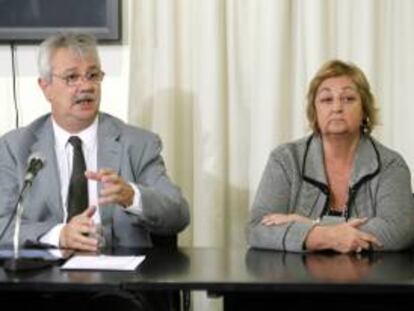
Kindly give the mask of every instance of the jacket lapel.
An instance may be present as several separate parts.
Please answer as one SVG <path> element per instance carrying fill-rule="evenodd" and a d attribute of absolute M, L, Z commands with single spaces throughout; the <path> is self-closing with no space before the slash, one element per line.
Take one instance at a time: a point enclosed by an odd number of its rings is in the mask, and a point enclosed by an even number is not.
<path fill-rule="evenodd" d="M 363 181 L 366 178 L 376 175 L 380 167 L 380 161 L 379 156 L 376 151 L 374 146 L 375 142 L 374 142 L 365 135 L 361 135 L 361 139 L 357 148 L 353 166 L 353 171 L 351 177 L 350 184 L 351 188 L 353 188 Z"/>
<path fill-rule="evenodd" d="M 98 170 L 102 168 L 109 168 L 120 174 L 120 168 L 122 148 L 120 141 L 121 131 L 111 119 L 105 114 L 99 114 L 98 135 L 98 144 L 97 165 Z M 107 230 L 104 234 L 107 242 L 112 240 L 112 218 L 114 210 L 114 205 L 107 205 L 99 208 L 99 210 L 103 227 Z M 98 196 L 101 189 L 101 184 L 98 182 Z"/>
<path fill-rule="evenodd" d="M 313 135 L 309 140 L 305 152 L 303 164 L 303 178 L 305 182 L 302 189 L 304 201 L 313 206 L 305 208 L 309 212 L 309 216 L 319 216 L 323 211 L 326 201 L 328 188 L 326 175 L 323 160 L 324 162 L 321 138 L 317 135 Z M 321 195 L 323 192 L 324 196 Z"/>
<path fill-rule="evenodd" d="M 38 178 L 38 189 L 47 189 L 46 195 L 49 207 L 50 208 L 54 209 L 60 219 L 64 219 L 63 211 L 61 193 L 61 186 L 55 151 L 55 143 L 52 124 L 50 117 L 45 122 L 43 126 L 38 129 L 34 134 L 35 136 L 35 141 L 29 150 L 29 155 L 33 153 L 37 153 L 40 155 L 44 156 L 45 162 L 43 169 L 38 173 L 44 177 L 42 178 Z"/>
<path fill-rule="evenodd" d="M 308 178 L 317 183 L 323 185 L 327 185 L 327 180 L 324 165 L 324 161 L 322 145 L 321 139 L 319 135 L 314 135 L 308 144 L 306 157 L 304 161 L 303 173 L 304 177 Z"/>

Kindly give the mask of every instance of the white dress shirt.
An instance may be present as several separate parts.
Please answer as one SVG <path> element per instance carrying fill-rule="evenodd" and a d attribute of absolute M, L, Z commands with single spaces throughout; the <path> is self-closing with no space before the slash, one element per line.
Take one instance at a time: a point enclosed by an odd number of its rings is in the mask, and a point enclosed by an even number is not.
<path fill-rule="evenodd" d="M 67 203 L 68 191 L 72 169 L 73 155 L 73 146 L 67 141 L 70 137 L 75 135 L 68 132 L 58 125 L 52 117 L 52 121 L 55 141 L 55 151 L 59 173 L 64 222 L 55 226 L 48 232 L 40 238 L 41 242 L 53 245 L 59 247 L 59 241 L 60 233 L 67 220 Z M 92 171 L 97 171 L 97 141 L 98 117 L 94 122 L 86 129 L 76 134 L 82 141 L 82 147 L 86 164 L 87 170 Z M 98 202 L 98 186 L 96 181 L 88 180 L 88 186 L 89 206 L 96 206 L 97 210 L 94 214 L 92 218 L 95 224 L 101 224 Z M 140 192 L 136 184 L 130 183 L 135 193 L 132 205 L 124 209 L 126 212 L 138 215 L 142 213 L 142 205 Z"/>

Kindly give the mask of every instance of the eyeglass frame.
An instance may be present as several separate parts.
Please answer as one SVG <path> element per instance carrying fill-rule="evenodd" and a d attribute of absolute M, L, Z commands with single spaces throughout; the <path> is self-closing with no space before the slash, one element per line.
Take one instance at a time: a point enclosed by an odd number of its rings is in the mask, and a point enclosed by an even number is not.
<path fill-rule="evenodd" d="M 68 87 L 72 87 L 77 86 L 80 82 L 81 81 L 87 81 L 92 83 L 97 84 L 101 83 L 106 73 L 101 70 L 97 70 L 99 71 L 90 71 L 83 75 L 75 73 L 71 73 L 66 75 L 63 75 L 51 74 L 51 77 L 55 77 L 60 79 L 63 80 Z M 98 74 L 97 78 L 96 79 L 96 80 L 90 76 L 93 74 Z M 74 79 L 74 81 L 70 82 L 71 79 Z"/>

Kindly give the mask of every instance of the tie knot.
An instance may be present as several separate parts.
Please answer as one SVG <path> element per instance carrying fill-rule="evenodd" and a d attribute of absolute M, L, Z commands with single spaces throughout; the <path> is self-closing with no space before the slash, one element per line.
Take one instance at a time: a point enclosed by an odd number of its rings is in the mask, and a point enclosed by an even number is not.
<path fill-rule="evenodd" d="M 82 140 L 77 136 L 71 136 L 68 141 L 69 141 L 69 142 L 73 147 L 77 149 L 81 149 L 82 145 Z"/>

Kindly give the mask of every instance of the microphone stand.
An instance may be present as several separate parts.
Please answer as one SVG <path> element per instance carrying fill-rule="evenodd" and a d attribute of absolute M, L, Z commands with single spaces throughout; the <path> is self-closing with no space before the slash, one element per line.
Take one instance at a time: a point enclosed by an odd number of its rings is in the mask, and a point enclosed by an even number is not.
<path fill-rule="evenodd" d="M 41 257 L 37 257 L 29 258 L 20 257 L 19 250 L 19 241 L 21 221 L 24 208 L 23 199 L 26 193 L 32 184 L 32 180 L 25 180 L 23 187 L 18 199 L 17 203 L 17 207 L 16 216 L 13 240 L 13 258 L 6 260 L 3 266 L 5 270 L 14 272 L 23 271 L 42 268 L 47 267 L 53 264 L 54 262 L 48 261 Z"/>

